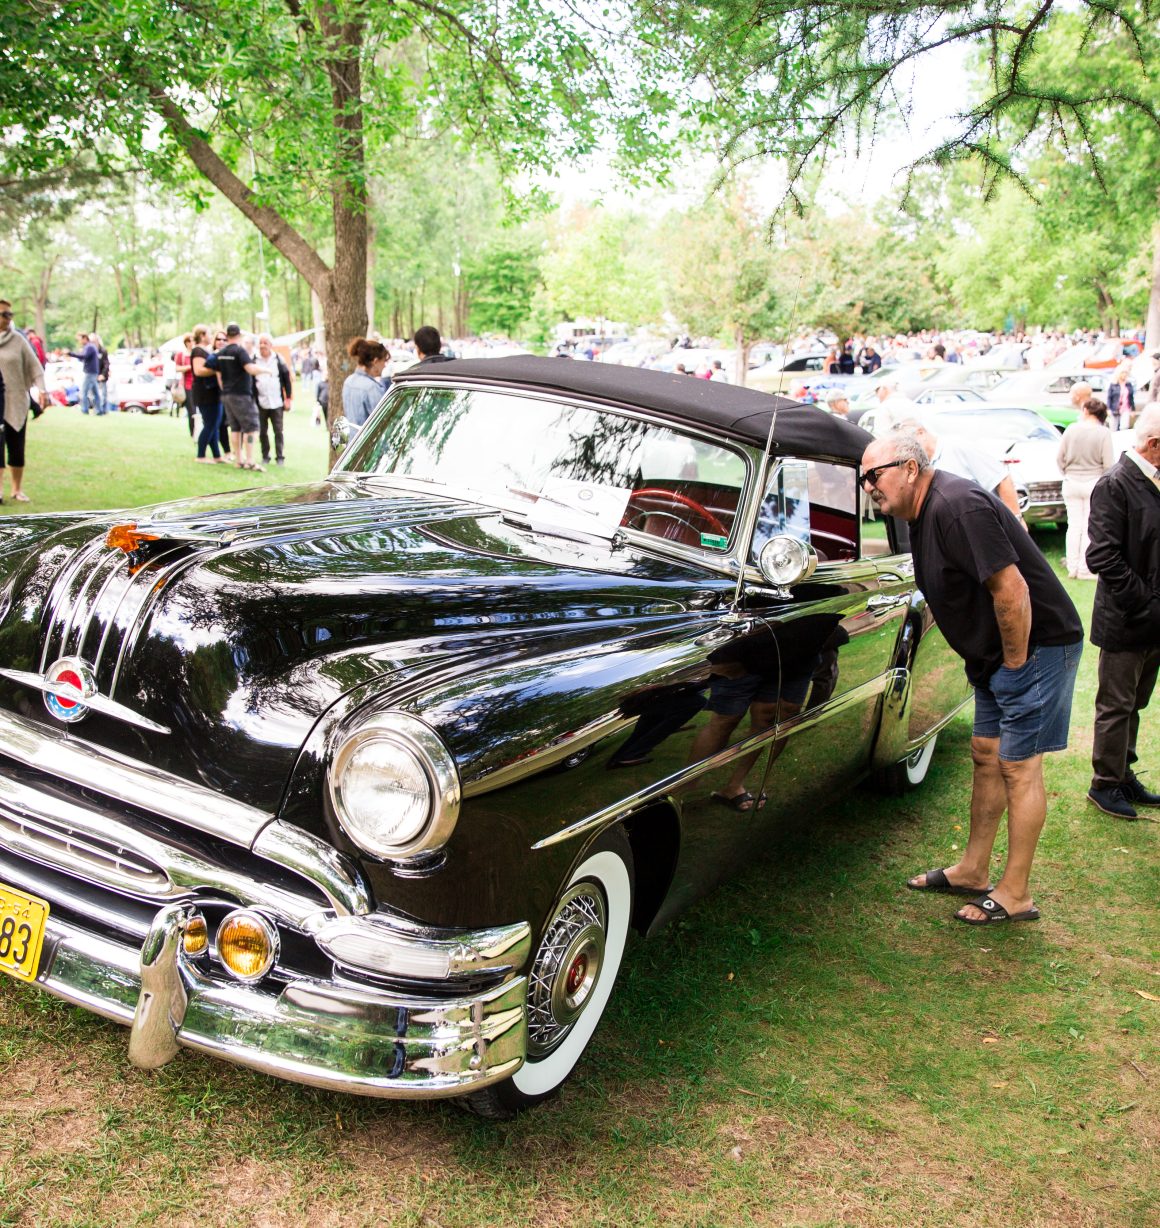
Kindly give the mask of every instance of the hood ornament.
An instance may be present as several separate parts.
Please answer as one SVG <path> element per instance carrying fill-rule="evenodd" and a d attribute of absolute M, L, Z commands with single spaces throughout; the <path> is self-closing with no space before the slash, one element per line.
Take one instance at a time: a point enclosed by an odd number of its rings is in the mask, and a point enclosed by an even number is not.
<path fill-rule="evenodd" d="M 20 684 L 41 691 L 46 708 L 53 717 L 68 725 L 81 721 L 92 711 L 154 732 L 169 734 L 171 730 L 100 694 L 92 666 L 79 657 L 61 657 L 41 675 L 21 670 L 0 669 L 0 675 Z"/>

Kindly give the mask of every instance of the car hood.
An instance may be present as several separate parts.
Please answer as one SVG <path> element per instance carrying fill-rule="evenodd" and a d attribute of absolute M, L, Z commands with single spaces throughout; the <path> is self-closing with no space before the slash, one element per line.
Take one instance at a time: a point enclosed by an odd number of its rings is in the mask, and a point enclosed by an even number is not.
<path fill-rule="evenodd" d="M 79 736 L 274 810 L 299 750 L 319 717 L 339 700 L 361 695 L 381 701 L 499 657 L 626 634 L 640 621 L 681 612 L 691 577 L 706 574 L 590 541 L 534 535 L 490 509 L 444 497 L 421 497 L 342 475 L 316 484 L 224 495 L 170 504 L 125 516 L 31 517 L 8 521 L 0 536 L 0 705 L 53 724 L 36 681 L 61 658 L 75 658 L 90 667 L 99 702 L 73 729 Z M 110 546 L 110 529 L 118 529 L 121 548 Z"/>

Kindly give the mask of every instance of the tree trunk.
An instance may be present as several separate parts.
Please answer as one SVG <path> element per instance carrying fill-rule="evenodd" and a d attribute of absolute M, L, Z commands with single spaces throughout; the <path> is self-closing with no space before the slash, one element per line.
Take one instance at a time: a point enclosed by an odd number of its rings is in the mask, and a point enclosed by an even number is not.
<path fill-rule="evenodd" d="M 375 324 L 376 310 L 376 297 L 374 273 L 375 265 L 374 242 L 374 230 L 373 219 L 369 213 L 370 201 L 368 196 L 367 206 L 368 210 L 367 227 L 367 266 L 365 279 L 366 287 L 366 310 L 368 329 L 373 329 Z"/>
<path fill-rule="evenodd" d="M 748 360 L 753 341 L 746 339 L 742 325 L 735 325 L 734 330 L 735 364 L 734 373 L 734 383 L 740 387 L 745 387 L 747 382 Z"/>
<path fill-rule="evenodd" d="M 232 170 L 163 90 L 155 90 L 151 98 L 167 125 L 201 173 L 260 230 L 305 279 L 320 305 L 325 331 L 330 424 L 341 415 L 341 388 L 354 366 L 346 351 L 350 340 L 367 332 L 367 223 L 360 51 L 365 27 L 357 20 L 338 21 L 335 6 L 323 0 L 316 12 L 323 39 L 316 53 L 324 58 L 331 88 L 332 118 L 337 140 L 336 171 L 330 183 L 335 259 L 331 269 L 314 248 L 276 209 L 258 203 L 249 187 Z M 331 450 L 330 464 L 337 455 Z"/>
<path fill-rule="evenodd" d="M 1117 325 L 1116 305 L 1112 296 L 1106 287 L 1099 281 L 1094 281 L 1098 301 L 1098 305 L 1101 327 L 1106 334 L 1110 336 L 1118 335 Z"/>
<path fill-rule="evenodd" d="M 47 337 L 45 320 L 50 282 L 56 259 L 55 256 L 42 266 L 35 297 L 34 308 L 36 323 L 36 331 L 43 340 Z"/>

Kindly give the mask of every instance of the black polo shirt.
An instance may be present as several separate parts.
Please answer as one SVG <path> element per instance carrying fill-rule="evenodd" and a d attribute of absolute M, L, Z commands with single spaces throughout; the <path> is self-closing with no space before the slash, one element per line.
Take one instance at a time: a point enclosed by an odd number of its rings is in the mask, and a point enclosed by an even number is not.
<path fill-rule="evenodd" d="M 965 660 L 967 677 L 976 686 L 985 685 L 1002 661 L 1002 642 L 986 580 L 1013 563 L 1028 585 L 1032 615 L 1030 647 L 1077 643 L 1084 637 L 1079 615 L 1053 570 L 1020 522 L 1001 501 L 976 483 L 944 471 L 936 471 L 918 518 L 909 525 L 916 579 L 947 642 Z"/>

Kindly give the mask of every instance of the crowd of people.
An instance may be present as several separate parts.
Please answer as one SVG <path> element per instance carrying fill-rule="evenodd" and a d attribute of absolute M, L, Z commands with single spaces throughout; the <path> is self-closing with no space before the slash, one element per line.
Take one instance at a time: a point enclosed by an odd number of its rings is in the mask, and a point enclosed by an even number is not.
<path fill-rule="evenodd" d="M 277 465 L 285 464 L 283 415 L 292 408 L 293 381 L 289 366 L 276 350 L 270 333 L 260 333 L 255 340 L 244 335 L 239 324 L 232 322 L 219 331 L 200 323 L 182 339 L 184 349 L 174 357 L 179 374 L 177 400 L 185 406 L 191 439 L 200 420 L 196 443 L 196 461 L 205 464 L 232 464 L 243 470 L 261 472 L 273 459 Z"/>

